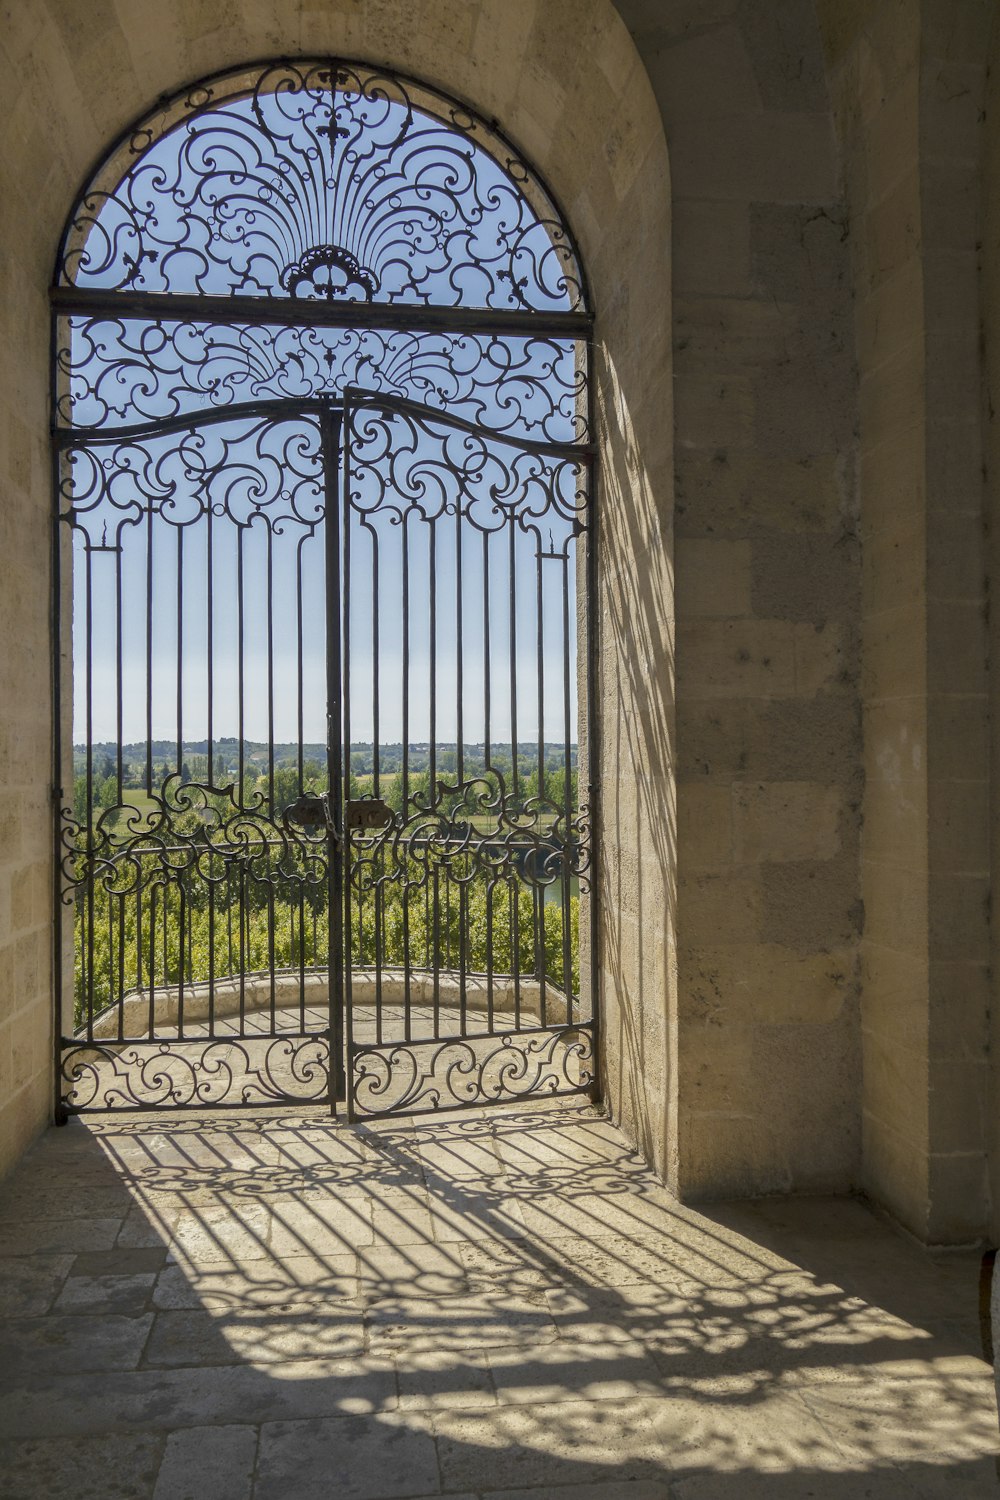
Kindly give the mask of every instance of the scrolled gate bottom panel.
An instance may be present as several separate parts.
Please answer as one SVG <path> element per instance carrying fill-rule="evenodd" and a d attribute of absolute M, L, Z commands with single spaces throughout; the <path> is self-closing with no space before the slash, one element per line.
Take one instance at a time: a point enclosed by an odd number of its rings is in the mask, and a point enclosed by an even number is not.
<path fill-rule="evenodd" d="M 417 1039 L 380 1045 L 352 1044 L 349 1050 L 353 1117 L 360 1118 L 404 1113 L 409 1115 L 441 1112 L 539 1098 L 592 1092 L 596 1079 L 592 1022 L 561 1027 L 430 1040 Z"/>
<path fill-rule="evenodd" d="M 279 1104 L 323 1104 L 329 1100 L 331 1047 L 329 1034 L 287 1034 L 183 1039 L 130 1040 L 121 1042 L 73 1040 L 63 1045 L 60 1075 L 61 1104 L 68 1114 L 87 1110 L 136 1111 L 158 1108 L 241 1108 Z"/>

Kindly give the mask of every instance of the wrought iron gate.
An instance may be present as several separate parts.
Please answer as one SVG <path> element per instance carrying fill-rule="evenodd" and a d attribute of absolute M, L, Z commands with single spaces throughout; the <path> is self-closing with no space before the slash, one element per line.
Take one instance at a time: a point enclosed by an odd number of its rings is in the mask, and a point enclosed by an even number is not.
<path fill-rule="evenodd" d="M 144 262 L 171 258 L 141 246 L 163 226 L 148 205 L 170 177 L 156 160 L 142 197 L 127 172 L 110 193 L 88 190 L 66 235 L 56 287 L 56 637 L 63 661 L 56 766 L 62 969 L 58 1065 L 61 1111 L 322 1104 L 352 1116 L 445 1109 L 594 1088 L 590 626 L 586 603 L 593 576 L 591 427 L 582 313 L 530 307 L 579 294 L 561 228 L 545 225 L 548 249 L 524 249 L 539 220 L 518 223 L 506 273 L 484 256 L 456 258 L 454 229 L 436 209 L 426 241 L 449 265 L 426 267 L 415 222 L 438 186 L 392 183 L 391 214 L 409 213 L 416 244 L 400 294 L 377 295 L 398 273 L 398 241 L 376 275 L 372 237 L 308 247 L 275 270 L 280 286 L 255 299 L 196 283 L 136 293 Z M 207 99 L 236 101 L 220 129 L 280 157 L 274 179 L 288 197 L 289 166 L 326 155 L 329 188 L 341 137 L 354 141 L 337 170 L 357 174 L 364 136 L 397 111 L 373 158 L 410 160 L 421 115 L 399 81 L 331 63 L 270 68 L 164 107 L 164 120 L 133 136 L 138 175 L 160 143 L 177 157 L 179 130 L 200 145 Z M 459 290 L 485 270 L 523 309 L 412 306 L 412 287 Z M 498 133 L 424 89 L 420 107 L 468 136 L 467 168 Z M 254 266 L 252 210 L 240 236 L 201 237 L 199 255 Z M 178 169 L 172 187 L 173 234 L 187 239 L 189 180 Z M 521 163 L 505 159 L 505 192 L 542 193 Z M 491 180 L 464 216 L 477 232 L 499 192 Z M 553 292 L 542 269 L 555 244 L 560 272 Z M 292 121 L 287 141 L 276 126 L 277 99 Z M 257 217 L 276 199 L 257 182 Z"/>

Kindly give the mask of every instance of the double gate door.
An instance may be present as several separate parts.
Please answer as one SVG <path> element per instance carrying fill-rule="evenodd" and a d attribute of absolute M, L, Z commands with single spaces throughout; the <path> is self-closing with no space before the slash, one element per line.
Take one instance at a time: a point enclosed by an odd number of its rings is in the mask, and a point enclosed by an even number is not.
<path fill-rule="evenodd" d="M 349 392 L 341 402 L 272 403 L 116 430 L 64 433 L 59 440 L 58 603 L 63 659 L 58 839 L 63 920 L 59 1091 L 62 1111 L 323 1104 L 350 1117 L 470 1106 L 595 1088 L 587 743 L 586 589 L 590 455 L 580 446 L 517 441 L 408 401 Z"/>

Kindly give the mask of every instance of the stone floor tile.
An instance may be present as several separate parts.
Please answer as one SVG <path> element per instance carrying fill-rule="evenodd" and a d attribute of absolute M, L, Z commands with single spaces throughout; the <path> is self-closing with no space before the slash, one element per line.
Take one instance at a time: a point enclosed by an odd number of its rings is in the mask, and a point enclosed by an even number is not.
<path fill-rule="evenodd" d="M 925 1257 L 854 1201 L 682 1207 L 656 1182 L 608 1123 L 585 1106 L 548 1100 L 541 1105 L 349 1128 L 321 1114 L 78 1122 L 47 1135 L 13 1179 L 0 1216 L 0 1288 L 18 1288 L 4 1267 L 39 1266 L 28 1315 L 13 1319 L 16 1363 L 0 1354 L 0 1436 L 8 1439 L 158 1436 L 265 1424 L 307 1436 L 301 1456 L 292 1435 L 273 1433 L 269 1493 L 298 1500 L 299 1489 L 280 1486 L 299 1460 L 308 1497 L 319 1470 L 329 1484 L 331 1452 L 351 1455 L 350 1484 L 383 1484 L 385 1495 L 438 1495 L 440 1471 L 419 1466 L 437 1432 L 449 1499 L 661 1500 L 669 1481 L 673 1500 L 794 1500 L 814 1494 L 822 1500 L 932 1500 L 994 1488 L 997 1415 L 969 1291 L 977 1285 L 978 1257 Z M 47 1218 L 63 1188 L 105 1207 L 119 1184 L 133 1205 L 127 1214 Z M 94 1305 L 136 1307 L 154 1275 L 158 1323 L 148 1340 L 149 1317 L 93 1316 Z M 420 1218 L 412 1243 L 389 1242 L 393 1218 L 409 1209 Z M 314 1357 L 348 1336 L 358 1352 L 333 1360 Z M 403 1491 L 395 1454 L 417 1454 Z M 129 1496 L 151 1495 L 139 1468 Z M 45 1193 L 32 1214 L 31 1183 Z"/>
<path fill-rule="evenodd" d="M 396 1410 L 397 1402 L 395 1366 L 392 1359 L 368 1354 L 344 1360 L 289 1362 L 278 1367 L 272 1363 L 102 1372 L 100 1381 L 87 1374 L 47 1373 L 19 1379 L 0 1402 L 0 1437 L 44 1437 L 142 1429 L 166 1431 L 213 1423 L 233 1424 L 326 1417 L 335 1418 Z"/>
<path fill-rule="evenodd" d="M 0 1317 L 8 1318 L 33 1317 L 46 1313 L 56 1298 L 73 1263 L 72 1255 L 38 1255 L 23 1258 L 8 1257 L 0 1265 Z"/>
<path fill-rule="evenodd" d="M 644 1341 L 648 1347 L 668 1351 L 682 1351 L 702 1341 L 704 1335 L 688 1298 L 678 1295 L 671 1289 L 651 1284 L 634 1283 L 618 1288 L 590 1287 L 578 1282 L 547 1289 L 543 1294 L 561 1337 L 587 1343 L 600 1343 Z"/>
<path fill-rule="evenodd" d="M 401 1346 L 411 1352 L 444 1351 L 459 1353 L 513 1344 L 540 1343 L 556 1336 L 555 1326 L 541 1297 L 499 1293 L 480 1293 L 446 1298 L 402 1297 L 372 1304 L 366 1310 L 366 1324 L 371 1350 Z"/>
<path fill-rule="evenodd" d="M 168 1250 L 164 1244 L 145 1248 L 126 1248 L 84 1252 L 74 1258 L 70 1275 L 75 1276 L 107 1276 L 118 1275 L 129 1276 L 159 1271 L 165 1264 Z"/>
<path fill-rule="evenodd" d="M 329 1500 L 333 1492 L 339 1500 L 391 1500 L 395 1497 L 440 1494 L 438 1463 L 431 1434 L 413 1428 L 411 1419 L 388 1414 L 377 1417 L 266 1423 L 261 1430 L 254 1500 Z"/>
<path fill-rule="evenodd" d="M 355 1302 L 360 1294 L 355 1255 L 332 1255 L 325 1257 L 310 1256 L 253 1258 L 235 1267 L 231 1261 L 203 1262 L 166 1265 L 157 1277 L 153 1297 L 153 1306 L 165 1310 L 196 1309 L 218 1311 L 275 1307 L 324 1306 L 346 1300 Z"/>
<path fill-rule="evenodd" d="M 564 1128 L 544 1127 L 513 1132 L 499 1124 L 495 1136 L 495 1146 L 498 1157 L 510 1175 L 531 1178 L 539 1176 L 548 1178 L 557 1173 L 582 1167 L 600 1170 L 610 1164 L 642 1166 L 641 1159 L 632 1152 L 620 1135 L 613 1131 L 608 1135 L 594 1132 L 583 1120 L 568 1120 Z"/>
<path fill-rule="evenodd" d="M 359 1251 L 357 1259 L 357 1271 L 360 1295 L 365 1301 L 374 1302 L 406 1295 L 431 1296 L 448 1296 L 470 1292 L 470 1284 L 456 1246 L 432 1243 L 397 1247 L 385 1244 L 377 1244 Z"/>
<path fill-rule="evenodd" d="M 433 1349 L 420 1353 L 402 1347 L 396 1357 L 399 1392 L 399 1406 L 401 1411 L 442 1408 L 492 1407 L 496 1405 L 496 1395 L 490 1374 L 486 1351 L 471 1348 L 461 1353 Z"/>
<path fill-rule="evenodd" d="M 146 1434 L 103 1434 L 80 1437 L 57 1437 L 0 1443 L 0 1473 L 4 1500 L 53 1500 L 64 1496 L 72 1500 L 152 1500 L 163 1440 L 159 1435 Z"/>
<path fill-rule="evenodd" d="M 23 1215 L 36 1220 L 52 1219 L 61 1220 L 77 1218 L 124 1218 L 132 1206 L 133 1199 L 124 1183 L 120 1181 L 107 1185 L 74 1182 L 66 1183 L 44 1179 L 40 1182 L 17 1177 L 16 1184 L 0 1189 L 0 1219 L 8 1219 Z"/>
<path fill-rule="evenodd" d="M 610 1234 L 647 1241 L 653 1236 L 659 1240 L 666 1275 L 709 1285 L 726 1286 L 759 1279 L 774 1271 L 794 1269 L 790 1261 L 735 1234 L 708 1234 L 674 1211 L 673 1201 L 661 1190 L 650 1187 L 647 1194 L 587 1192 L 581 1189 L 579 1173 L 576 1186 L 561 1194 L 551 1192 L 520 1201 L 521 1215 L 529 1234 L 546 1243 L 574 1238 L 585 1242 L 594 1237 L 597 1225 L 602 1238 Z"/>
<path fill-rule="evenodd" d="M 436 1123 L 422 1132 L 417 1132 L 415 1145 L 426 1183 L 430 1190 L 446 1184 L 503 1175 L 506 1169 L 498 1153 L 494 1137 L 452 1136 L 442 1133 Z"/>
<path fill-rule="evenodd" d="M 83 1218 L 56 1220 L 16 1218 L 12 1219 L 0 1219 L 0 1256 L 20 1256 L 40 1254 L 76 1254 L 81 1252 L 109 1249 L 114 1245 L 122 1224 L 122 1218 Z"/>
<path fill-rule="evenodd" d="M 835 1435 L 798 1393 L 764 1386 L 743 1396 L 717 1387 L 714 1396 L 703 1390 L 697 1393 L 673 1391 L 660 1404 L 659 1433 L 667 1463 L 674 1474 L 729 1473 L 742 1476 L 754 1472 L 778 1475 L 800 1473 L 857 1471 L 866 1467 L 844 1448 Z"/>
<path fill-rule="evenodd" d="M 650 1235 L 643 1237 L 618 1235 L 556 1238 L 546 1241 L 525 1237 L 504 1241 L 481 1241 L 463 1246 L 460 1253 L 469 1273 L 490 1279 L 498 1275 L 570 1283 L 578 1281 L 589 1287 L 599 1286 L 614 1287 L 648 1283 L 671 1289 L 680 1296 L 702 1290 L 703 1282 L 679 1271 L 671 1260 L 662 1236 Z"/>
<path fill-rule="evenodd" d="M 422 1245 L 434 1239 L 434 1220 L 426 1203 L 407 1196 L 401 1196 L 388 1202 L 377 1196 L 372 1200 L 372 1219 L 375 1243 L 389 1246 Z"/>
<path fill-rule="evenodd" d="M 152 1500 L 203 1500 L 207 1495 L 213 1500 L 250 1500 L 258 1437 L 257 1428 L 249 1426 L 213 1426 L 187 1429 L 169 1434 Z"/>
<path fill-rule="evenodd" d="M 566 1494 L 576 1494 L 580 1486 L 609 1480 L 667 1479 L 667 1464 L 660 1435 L 662 1416 L 660 1403 L 647 1397 L 625 1401 L 575 1401 L 499 1406 L 496 1411 L 439 1411 L 432 1415 L 445 1489 L 464 1487 L 486 1490 L 568 1486 Z"/>
<path fill-rule="evenodd" d="M 267 1256 L 271 1217 L 267 1207 L 252 1201 L 233 1206 L 215 1204 L 203 1207 L 172 1208 L 157 1215 L 148 1208 L 136 1207 L 123 1224 L 116 1248 L 146 1248 L 168 1243 L 171 1255 L 193 1261 L 242 1260 Z"/>
<path fill-rule="evenodd" d="M 254 1313 L 243 1309 L 218 1315 L 203 1311 L 164 1311 L 157 1314 L 145 1353 L 145 1364 L 152 1367 L 232 1364 L 249 1361 L 259 1365 L 307 1359 L 331 1360 L 361 1354 L 366 1347 L 361 1306 L 344 1303 L 319 1313 L 315 1308 L 266 1308 Z"/>
<path fill-rule="evenodd" d="M 549 1247 L 540 1245 L 523 1235 L 509 1240 L 487 1240 L 463 1241 L 454 1245 L 454 1250 L 460 1258 L 464 1272 L 471 1286 L 486 1289 L 502 1285 L 512 1290 L 531 1291 L 544 1290 L 560 1279 L 563 1270 L 562 1259 L 549 1253 Z"/>
<path fill-rule="evenodd" d="M 674 1491 L 666 1481 L 655 1480 L 613 1481 L 593 1484 L 551 1485 L 514 1490 L 484 1490 L 480 1492 L 480 1500 L 673 1500 Z"/>
<path fill-rule="evenodd" d="M 468 1181 L 458 1185 L 458 1191 L 437 1195 L 432 1214 L 433 1236 L 440 1243 L 451 1243 L 498 1238 L 525 1237 L 526 1231 L 519 1201 L 498 1185 L 476 1192 Z M 504 1179 L 495 1179 L 497 1185 Z"/>
<path fill-rule="evenodd" d="M 117 1314 L 134 1318 L 148 1309 L 156 1277 L 154 1272 L 133 1275 L 87 1276 L 74 1275 L 67 1280 L 53 1307 L 53 1312 L 59 1314 Z"/>
<path fill-rule="evenodd" d="M 676 1480 L 670 1490 L 671 1500 L 915 1500 L 915 1494 L 900 1473 L 893 1469 L 874 1473 L 843 1470 L 825 1473 L 807 1470 L 798 1470 L 783 1474 L 740 1469 L 735 1471 L 699 1473 Z"/>
<path fill-rule="evenodd" d="M 915 1500 L 984 1500 L 995 1500 L 1000 1490 L 1000 1462 L 994 1454 L 977 1460 L 897 1465 L 897 1473 L 904 1483 L 911 1487 Z"/>
<path fill-rule="evenodd" d="M 1000 1450 L 996 1400 L 991 1369 L 983 1364 L 976 1373 L 948 1368 L 938 1371 L 932 1362 L 878 1380 L 802 1385 L 801 1399 L 855 1464 L 865 1467 L 892 1464 L 912 1465 L 964 1462 L 981 1457 L 994 1458 Z"/>
<path fill-rule="evenodd" d="M 660 1373 L 656 1363 L 642 1344 L 611 1341 L 603 1346 L 596 1342 L 577 1343 L 569 1339 L 560 1338 L 545 1345 L 487 1350 L 487 1360 L 500 1403 L 504 1405 L 530 1405 L 575 1400 L 624 1400 L 639 1396 L 659 1396 L 662 1391 Z"/>
<path fill-rule="evenodd" d="M 268 1200 L 269 1231 L 268 1248 L 270 1254 L 282 1259 L 298 1255 L 320 1255 L 349 1253 L 374 1243 L 370 1200 L 341 1199 L 332 1193 L 326 1200 L 302 1201 L 295 1198 L 272 1198 Z"/>
<path fill-rule="evenodd" d="M 142 1317 L 63 1315 L 50 1314 L 43 1317 L 10 1321 L 0 1332 L 0 1390 L 6 1390 L 26 1372 L 74 1370 L 81 1371 L 133 1370 L 139 1362 L 152 1322 L 151 1314 Z"/>

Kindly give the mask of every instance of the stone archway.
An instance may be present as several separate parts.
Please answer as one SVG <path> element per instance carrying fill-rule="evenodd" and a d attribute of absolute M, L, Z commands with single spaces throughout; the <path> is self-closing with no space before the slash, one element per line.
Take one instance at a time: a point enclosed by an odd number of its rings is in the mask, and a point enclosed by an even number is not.
<path fill-rule="evenodd" d="M 669 181 L 662 125 L 639 54 L 609 0 L 581 4 L 471 3 L 455 9 L 435 3 L 342 5 L 300 14 L 290 28 L 264 0 L 239 7 L 201 0 L 180 18 L 136 2 L 96 17 L 60 3 L 33 8 L 15 20 L 8 55 L 18 59 L 16 101 L 12 104 L 9 273 L 18 312 L 10 333 L 20 355 L 5 364 L 3 398 L 12 423 L 14 463 L 7 513 L 24 588 L 6 595 L 15 645 L 8 668 L 21 708 L 13 738 L 23 747 L 12 781 L 20 829 L 17 866 L 28 868 L 38 899 L 25 935 L 25 972 L 17 1013 L 22 1071 L 4 1152 L 12 1160 L 48 1114 L 52 1025 L 45 914 L 53 867 L 45 835 L 51 710 L 23 685 L 45 679 L 48 664 L 47 291 L 53 246 L 76 187 L 108 141 L 165 90 L 256 56 L 302 53 L 361 56 L 428 79 L 497 118 L 546 178 L 578 233 L 599 308 L 595 366 L 602 449 L 598 695 L 603 724 L 600 819 L 602 904 L 610 916 L 599 940 L 605 1012 L 605 1091 L 614 1112 L 663 1172 L 668 1170 L 668 1119 L 674 1085 L 669 1056 L 674 994 L 672 724 L 672 501 L 669 282 Z"/>

